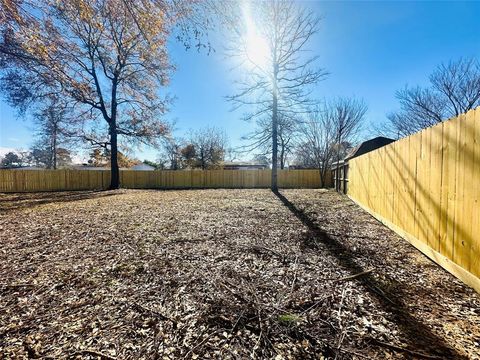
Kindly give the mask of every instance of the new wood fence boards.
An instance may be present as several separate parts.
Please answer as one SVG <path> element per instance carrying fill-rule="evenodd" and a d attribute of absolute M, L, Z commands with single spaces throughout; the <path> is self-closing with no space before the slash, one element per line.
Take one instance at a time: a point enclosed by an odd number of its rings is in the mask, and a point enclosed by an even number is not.
<path fill-rule="evenodd" d="M 47 191 L 78 190 L 90 190 L 107 188 L 110 181 L 110 171 L 101 171 L 95 170 L 91 171 L 75 170 L 0 170 L 0 192 L 24 192 Z"/>
<path fill-rule="evenodd" d="M 432 127 L 349 161 L 349 196 L 383 222 L 406 238 L 435 261 L 480 292 L 480 108 Z"/>
<path fill-rule="evenodd" d="M 271 183 L 271 170 L 182 170 L 144 171 L 120 170 L 120 182 L 122 188 L 143 189 L 221 188 L 269 188 Z M 0 192 L 22 192 L 107 189 L 110 181 L 110 171 L 104 170 L 0 170 Z M 282 188 L 322 188 L 318 170 L 278 170 L 278 185 Z M 325 187 L 331 186 L 331 178 L 329 180 Z"/>

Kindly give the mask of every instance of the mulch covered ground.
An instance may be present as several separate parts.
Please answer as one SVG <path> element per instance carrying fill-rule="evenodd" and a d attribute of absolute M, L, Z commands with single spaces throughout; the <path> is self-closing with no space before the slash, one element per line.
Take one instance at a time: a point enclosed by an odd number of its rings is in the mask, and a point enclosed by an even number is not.
<path fill-rule="evenodd" d="M 0 358 L 139 359 L 243 359 L 247 358 L 270 359 L 384 359 L 395 358 L 458 359 L 480 359 L 480 296 L 433 263 L 346 198 L 331 191 L 313 190 L 286 190 L 277 195 L 267 190 L 226 190 L 148 191 L 121 190 L 112 192 L 85 192 L 0 195 Z"/>

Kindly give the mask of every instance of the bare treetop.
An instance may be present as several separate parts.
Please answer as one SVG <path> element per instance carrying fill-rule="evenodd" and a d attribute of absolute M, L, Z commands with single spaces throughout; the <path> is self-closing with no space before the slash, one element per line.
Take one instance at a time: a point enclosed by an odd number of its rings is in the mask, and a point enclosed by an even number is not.
<path fill-rule="evenodd" d="M 228 22 L 234 35 L 228 53 L 238 61 L 245 74 L 239 84 L 239 91 L 229 98 L 235 109 L 242 107 L 246 109 L 245 119 L 248 121 L 258 117 L 267 116 L 271 118 L 272 160 L 272 189 L 277 190 L 278 131 L 280 114 L 291 116 L 305 111 L 312 102 L 309 97 L 313 86 L 328 74 L 324 70 L 315 66 L 317 56 L 308 56 L 308 44 L 318 29 L 319 18 L 312 12 L 308 11 L 297 2 L 285 0 L 273 1 L 243 2 Z"/>
<path fill-rule="evenodd" d="M 282 112 L 294 112 L 304 108 L 310 100 L 308 96 L 312 90 L 311 86 L 325 78 L 328 72 L 314 65 L 319 56 L 308 56 L 308 43 L 318 30 L 318 24 L 320 20 L 313 12 L 308 11 L 292 1 L 264 1 L 260 2 L 242 2 L 241 15 L 232 20 L 234 35 L 227 53 L 236 59 L 245 71 L 244 79 L 239 81 L 239 92 L 229 98 L 236 108 L 246 105 L 252 106 L 257 105 L 256 111 L 249 112 L 247 119 L 262 115 L 270 110 L 272 101 L 271 96 L 275 86 L 278 96 L 278 110 Z"/>
<path fill-rule="evenodd" d="M 327 175 L 331 168 L 334 161 L 339 161 L 345 156 L 348 146 L 356 141 L 364 121 L 367 110 L 367 106 L 364 101 L 354 98 L 336 98 L 329 101 L 325 101 L 322 106 L 315 107 L 308 115 L 306 119 L 299 128 L 301 134 L 296 154 L 299 165 L 310 167 L 318 168 L 320 173 L 320 177 L 324 185 L 326 183 Z"/>
<path fill-rule="evenodd" d="M 429 77 L 430 87 L 407 87 L 397 92 L 396 96 L 400 103 L 400 110 L 388 114 L 387 132 L 393 133 L 398 136 L 406 136 L 423 129 L 436 124 L 446 119 L 460 115 L 480 105 L 480 65 L 477 59 L 462 59 L 439 65 Z"/>

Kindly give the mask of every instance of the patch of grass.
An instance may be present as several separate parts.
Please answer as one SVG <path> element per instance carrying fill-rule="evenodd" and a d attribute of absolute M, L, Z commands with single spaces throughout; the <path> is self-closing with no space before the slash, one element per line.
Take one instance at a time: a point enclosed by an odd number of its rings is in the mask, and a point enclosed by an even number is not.
<path fill-rule="evenodd" d="M 283 314 L 278 317 L 278 321 L 282 324 L 291 326 L 292 325 L 297 325 L 297 324 L 302 322 L 303 320 L 304 319 L 299 316 L 294 314 Z"/>

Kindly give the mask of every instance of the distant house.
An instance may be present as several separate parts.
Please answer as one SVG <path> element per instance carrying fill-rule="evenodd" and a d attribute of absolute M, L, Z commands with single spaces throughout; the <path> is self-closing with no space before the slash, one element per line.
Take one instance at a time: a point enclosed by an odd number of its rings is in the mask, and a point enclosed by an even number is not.
<path fill-rule="evenodd" d="M 348 161 L 348 160 L 372 151 L 389 144 L 395 141 L 395 140 L 388 138 L 379 136 L 366 141 L 355 147 L 348 153 L 344 160 L 344 161 Z"/>
<path fill-rule="evenodd" d="M 333 177 L 334 185 L 336 190 L 340 192 L 347 193 L 348 187 L 348 174 L 349 166 L 348 162 L 349 160 L 364 154 L 382 147 L 391 143 L 396 140 L 384 137 L 376 137 L 366 141 L 353 148 L 346 156 L 345 158 L 337 162 L 332 165 Z"/>
<path fill-rule="evenodd" d="M 149 165 L 144 163 L 140 163 L 140 164 L 135 165 L 129 168 L 130 170 L 145 171 L 154 171 L 155 169 L 155 167 Z"/>
<path fill-rule="evenodd" d="M 268 165 L 255 162 L 243 162 L 238 161 L 234 162 L 224 162 L 223 165 L 223 169 L 226 170 L 262 170 L 268 168 Z"/>

